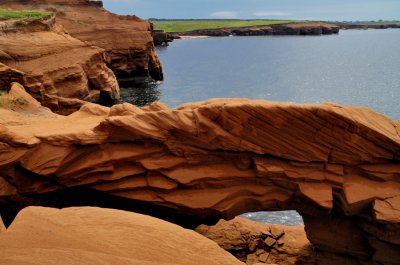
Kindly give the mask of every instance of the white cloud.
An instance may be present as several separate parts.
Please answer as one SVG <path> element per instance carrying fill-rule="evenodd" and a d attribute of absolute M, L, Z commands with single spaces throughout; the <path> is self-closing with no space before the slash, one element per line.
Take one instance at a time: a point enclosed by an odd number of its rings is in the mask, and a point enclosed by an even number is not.
<path fill-rule="evenodd" d="M 271 11 L 273 12 L 269 11 L 271 12 L 266 11 L 268 12 L 257 12 L 253 13 L 253 16 L 260 17 L 270 17 L 274 16 L 276 17 L 281 16 L 279 17 L 288 16 L 292 15 L 289 13 L 283 12 L 279 12 Z"/>
<path fill-rule="evenodd" d="M 233 11 L 217 11 L 219 12 L 214 12 L 210 14 L 210 18 L 211 17 L 219 19 L 232 19 L 237 18 L 238 13 Z"/>

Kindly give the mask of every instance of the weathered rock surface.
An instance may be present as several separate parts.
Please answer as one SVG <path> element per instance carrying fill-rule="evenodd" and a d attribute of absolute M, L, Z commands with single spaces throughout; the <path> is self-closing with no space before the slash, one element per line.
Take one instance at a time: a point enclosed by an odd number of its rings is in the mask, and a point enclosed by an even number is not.
<path fill-rule="evenodd" d="M 153 34 L 154 44 L 157 46 L 167 46 L 169 42 L 172 42 L 175 38 L 176 36 L 173 35 L 161 30 L 153 30 Z"/>
<path fill-rule="evenodd" d="M 337 34 L 340 28 L 333 24 L 325 23 L 313 22 L 311 23 L 293 23 L 276 25 L 266 26 L 254 26 L 250 27 L 230 28 L 210 29 L 190 31 L 191 32 L 179 32 L 176 34 L 183 36 L 212 36 L 216 37 L 221 36 L 227 36 L 231 35 L 244 36 L 269 35 L 316 35 Z"/>
<path fill-rule="evenodd" d="M 44 105 L 60 113 L 70 113 L 79 109 L 85 101 L 98 102 L 102 99 L 112 101 L 119 99 L 119 86 L 114 74 L 107 66 L 104 61 L 104 51 L 100 48 L 89 45 L 69 35 L 58 25 L 54 23 L 54 17 L 46 21 L 36 21 L 21 25 L 15 25 L 13 32 L 6 32 L 0 33 L 0 59 L 2 63 L 0 69 L 1 84 L 2 90 L 8 90 L 11 82 L 17 81 L 23 83 L 27 90 L 31 94 Z M 7 25 L 8 30 L 14 25 Z"/>
<path fill-rule="evenodd" d="M 197 232 L 214 241 L 222 248 L 233 254 L 239 259 L 249 265 L 253 265 L 258 263 L 265 264 L 296 265 L 316 264 L 312 247 L 306 236 L 303 226 L 286 226 L 271 224 L 264 224 L 237 217 L 229 221 L 221 220 L 214 226 L 210 226 L 202 225 L 196 228 Z"/>
<path fill-rule="evenodd" d="M 119 99 L 119 87 L 115 74 L 121 81 L 126 80 L 142 82 L 152 77 L 157 80 L 162 80 L 162 70 L 159 60 L 155 54 L 150 23 L 133 16 L 119 16 L 111 13 L 101 8 L 101 4 L 85 0 L 60 1 L 56 0 L 38 1 L 24 1 L 4 1 L 0 3 L 0 8 L 25 9 L 50 9 L 55 13 L 55 17 L 47 18 L 41 21 L 18 22 L 0 25 L 0 76 L 1 80 L 0 89 L 8 91 L 10 82 L 21 82 L 31 94 L 44 105 L 61 114 L 69 114 L 79 109 L 85 101 L 110 104 Z"/>
<path fill-rule="evenodd" d="M 12 83 L 14 82 L 23 83 L 23 77 L 24 73 L 15 69 L 9 67 L 1 63 L 0 64 L 0 91 L 6 91 L 10 89 Z M 0 56 L 2 55 L 4 54 L 0 54 Z"/>
<path fill-rule="evenodd" d="M 69 34 L 78 39 L 90 44 L 104 49 L 106 53 L 106 60 L 107 64 L 114 72 L 117 78 L 135 82 L 142 82 L 141 80 L 150 77 L 156 80 L 163 80 L 163 75 L 162 68 L 154 49 L 151 24 L 147 21 L 141 19 L 135 16 L 121 16 L 111 13 L 104 9 L 93 5 L 67 5 L 57 15 L 57 21 L 65 27 Z"/>
<path fill-rule="evenodd" d="M 171 110 L 159 103 L 140 109 L 129 104 L 117 105 L 110 108 L 87 104 L 79 111 L 67 117 L 58 116 L 45 111 L 25 113 L 0 108 L 0 175 L 3 183 L 0 192 L 1 211 L 6 224 L 21 205 L 32 204 L 58 206 L 91 204 L 132 210 L 138 208 L 188 226 L 201 222 L 211 222 L 222 218 L 232 218 L 241 213 L 264 210 L 295 209 L 303 215 L 307 235 L 312 244 L 323 253 L 329 253 L 337 257 L 348 257 L 365 263 L 374 261 L 384 264 L 398 264 L 400 229 L 400 124 L 366 108 L 347 107 L 332 104 L 304 105 L 235 99 L 220 99 L 187 104 Z"/>
<path fill-rule="evenodd" d="M 20 212 L 16 219 L 6 232 L 0 235 L 0 264 L 17 265 L 39 265 L 46 264 L 53 265 L 100 264 L 155 265 L 237 265 L 244 264 L 220 248 L 217 244 L 193 231 L 184 229 L 176 225 L 151 217 L 134 213 L 117 210 L 87 207 L 77 208 L 57 209 L 37 207 L 28 207 Z"/>

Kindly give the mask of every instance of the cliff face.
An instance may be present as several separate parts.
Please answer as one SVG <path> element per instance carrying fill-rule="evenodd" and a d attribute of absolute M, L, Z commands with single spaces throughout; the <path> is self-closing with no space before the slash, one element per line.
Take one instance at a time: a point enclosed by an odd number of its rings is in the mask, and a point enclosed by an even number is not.
<path fill-rule="evenodd" d="M 106 52 L 106 60 L 107 64 L 114 72 L 119 79 L 125 79 L 129 81 L 138 82 L 144 78 L 151 77 L 156 80 L 163 80 L 163 75 L 161 65 L 155 53 L 150 23 L 133 16 L 119 16 L 92 5 L 67 5 L 63 9 L 57 16 L 57 21 L 65 27 L 70 35 L 89 44 L 103 48 Z"/>
<path fill-rule="evenodd" d="M 126 80 L 134 82 L 143 82 L 149 78 L 161 80 L 163 76 L 161 66 L 154 50 L 150 24 L 133 16 L 119 16 L 104 10 L 98 2 L 82 0 L 68 1 L 49 0 L 45 1 L 24 1 L 4 1 L 0 2 L 0 8 L 25 9 L 50 9 L 55 12 L 55 16 L 41 21 L 19 22 L 2 22 L 0 34 L 0 75 L 2 79 L 0 86 L 2 90 L 8 90 L 10 82 L 18 82 L 23 83 L 27 90 L 44 105 L 59 113 L 68 114 L 78 109 L 85 101 L 111 103 L 119 98 L 119 86 L 115 75 L 121 80 Z"/>
<path fill-rule="evenodd" d="M 106 65 L 104 61 L 104 50 L 94 46 L 90 46 L 64 32 L 63 28 L 56 24 L 53 17 L 45 21 L 38 21 L 21 24 L 8 24 L 0 35 L 0 60 L 3 65 L 0 69 L 0 76 L 8 76 L 2 82 L 2 90 L 8 90 L 11 82 L 17 80 L 25 85 L 27 91 L 46 106 L 60 113 L 70 113 L 77 110 L 85 101 L 98 102 L 102 97 L 111 101 L 119 99 L 119 87 L 114 74 Z"/>
<path fill-rule="evenodd" d="M 126 104 L 106 108 L 95 105 L 85 105 L 77 112 L 67 117 L 56 116 L 40 109 L 29 115 L 23 114 L 23 108 L 17 112 L 0 108 L 0 173 L 1 179 L 0 199 L 9 211 L 16 210 L 22 205 L 37 204 L 49 206 L 94 205 L 146 211 L 188 226 L 203 222 L 212 222 L 220 218 L 232 218 L 241 213 L 262 210 L 297 209 L 304 218 L 307 235 L 312 244 L 324 255 L 336 259 L 362 260 L 366 264 L 373 261 L 385 264 L 395 264 L 400 258 L 399 226 L 400 218 L 400 124 L 365 108 L 345 107 L 331 104 L 302 105 L 242 100 L 216 100 L 184 105 L 172 110 L 158 103 L 142 109 Z M 10 213 L 2 207 L 3 217 L 10 218 Z M 16 85 L 10 96 L 20 89 Z"/>

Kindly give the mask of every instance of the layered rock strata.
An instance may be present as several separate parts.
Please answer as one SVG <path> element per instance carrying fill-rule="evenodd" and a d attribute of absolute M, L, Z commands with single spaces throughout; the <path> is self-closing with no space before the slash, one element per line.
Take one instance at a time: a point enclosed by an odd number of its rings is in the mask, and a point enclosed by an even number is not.
<path fill-rule="evenodd" d="M 2 22 L 0 33 L 0 89 L 8 91 L 10 82 L 21 82 L 34 97 L 54 111 L 64 114 L 69 114 L 78 109 L 86 101 L 111 104 L 119 99 L 119 87 L 116 77 L 121 81 L 127 81 L 141 83 L 151 80 L 163 80 L 162 69 L 154 50 L 152 35 L 152 29 L 150 23 L 133 16 L 120 16 L 110 13 L 101 7 L 101 2 L 82 0 L 61 1 L 57 0 L 37 1 L 6 1 L 0 2 L 0 8 L 50 10 L 56 15 L 42 20 Z"/>
<path fill-rule="evenodd" d="M 239 259 L 249 265 L 258 264 L 256 265 L 269 264 L 294 265 L 315 265 L 315 259 L 312 247 L 306 236 L 303 226 L 287 226 L 272 224 L 264 224 L 237 217 L 229 221 L 222 220 L 213 226 L 200 225 L 195 231 L 216 242 L 222 248 L 233 254 Z"/>
<path fill-rule="evenodd" d="M 136 83 L 140 83 L 150 77 L 156 80 L 163 80 L 163 74 L 161 65 L 155 52 L 152 34 L 152 28 L 150 23 L 135 16 L 121 16 L 111 13 L 104 9 L 88 4 L 90 5 L 67 5 L 63 7 L 62 11 L 57 13 L 57 21 L 65 27 L 69 34 L 78 39 L 90 44 L 104 49 L 106 53 L 106 63 L 112 69 L 119 80 L 130 81 Z"/>
<path fill-rule="evenodd" d="M 2 215 L 10 219 L 11 210 L 25 204 L 36 204 L 57 206 L 69 204 L 103 204 L 132 210 L 139 207 L 175 221 L 189 226 L 201 222 L 211 222 L 223 218 L 232 218 L 241 213 L 268 210 L 296 209 L 303 216 L 308 239 L 324 255 L 352 260 L 360 260 L 365 263 L 398 264 L 400 249 L 399 235 L 400 203 L 400 124 L 366 108 L 347 107 L 333 104 L 303 105 L 239 99 L 221 99 L 183 105 L 175 109 L 169 109 L 159 103 L 141 109 L 129 104 L 117 105 L 109 108 L 86 104 L 77 112 L 67 117 L 58 116 L 41 109 L 24 114 L 22 108 L 18 112 L 7 109 L 0 109 L 0 174 L 2 182 L 0 196 Z"/>
<path fill-rule="evenodd" d="M 99 264 L 110 265 L 120 264 L 135 265 L 245 265 L 234 257 L 220 248 L 217 244 L 193 231 L 184 229 L 176 225 L 147 216 L 118 210 L 94 208 L 90 207 L 59 209 L 36 207 L 28 207 L 19 213 L 16 219 L 5 233 L 0 234 L 0 264 L 37 265 L 45 264 L 50 265 L 73 265 L 80 264 L 95 265 Z"/>
<path fill-rule="evenodd" d="M 61 27 L 54 23 L 54 17 L 48 20 L 28 22 L 22 26 L 18 24 L 14 27 L 15 31 L 0 34 L 0 60 L 3 64 L 0 70 L 0 76 L 6 76 L 2 81 L 2 88 L 6 90 L 12 81 L 19 81 L 23 83 L 29 93 L 46 106 L 61 113 L 70 113 L 80 108 L 85 101 L 98 102 L 102 96 L 106 100 L 113 101 L 119 99 L 119 87 L 114 74 L 107 66 L 104 61 L 104 50 L 98 47 L 90 46 L 66 33 Z M 14 25 L 8 25 L 8 29 Z"/>
<path fill-rule="evenodd" d="M 322 35 L 337 34 L 340 28 L 333 24 L 323 23 L 319 23 L 315 22 L 313 23 L 293 23 L 276 25 L 266 26 L 254 26 L 250 27 L 230 28 L 210 29 L 198 30 L 186 32 L 182 32 L 174 33 L 182 36 L 215 36 L 213 37 L 234 35 L 241 36 L 249 36 L 272 35 Z"/>

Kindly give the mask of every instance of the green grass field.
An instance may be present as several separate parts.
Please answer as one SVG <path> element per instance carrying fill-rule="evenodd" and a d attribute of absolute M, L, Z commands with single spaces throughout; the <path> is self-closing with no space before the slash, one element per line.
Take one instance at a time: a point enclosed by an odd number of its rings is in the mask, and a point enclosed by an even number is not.
<path fill-rule="evenodd" d="M 152 20 L 151 22 L 153 23 L 156 30 L 163 30 L 167 32 L 184 32 L 205 29 L 232 28 L 238 27 L 261 26 L 265 26 L 277 24 L 283 24 L 293 22 L 300 22 L 293 20 Z"/>
<path fill-rule="evenodd" d="M 17 19 L 30 19 L 28 18 L 35 19 L 40 19 L 51 15 L 52 14 L 51 12 L 33 11 L 21 11 L 4 9 L 0 9 L 0 20 Z"/>

